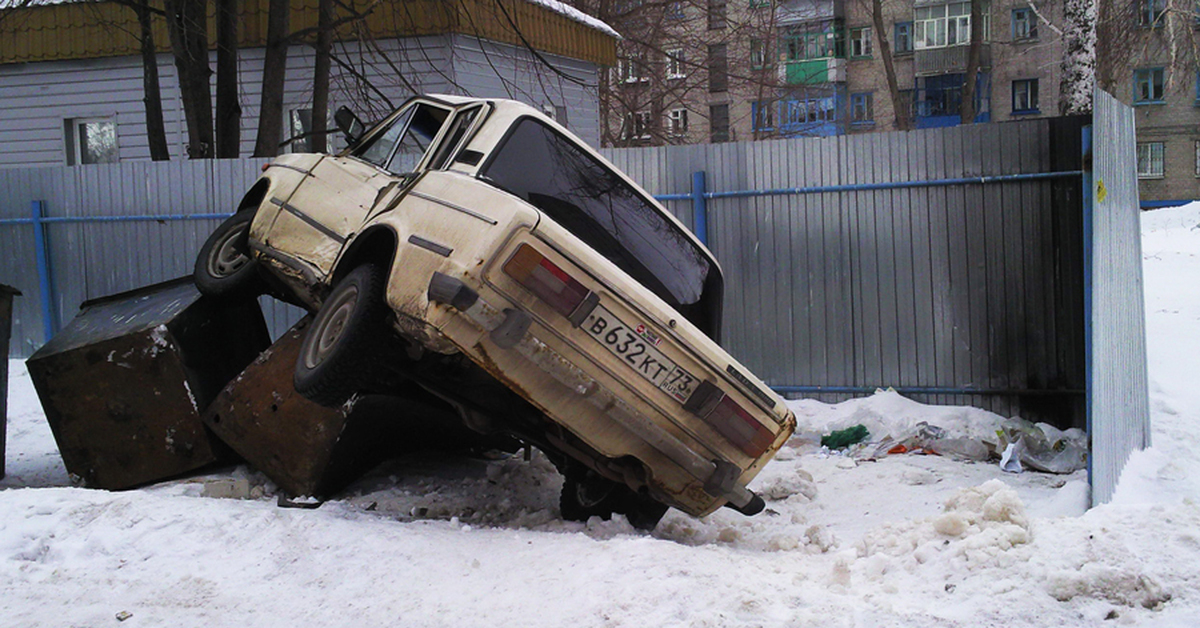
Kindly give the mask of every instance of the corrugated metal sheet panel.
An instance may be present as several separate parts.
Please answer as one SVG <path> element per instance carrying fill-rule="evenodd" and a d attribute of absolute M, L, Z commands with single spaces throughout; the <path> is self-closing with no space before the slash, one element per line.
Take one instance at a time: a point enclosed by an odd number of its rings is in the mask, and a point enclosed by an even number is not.
<path fill-rule="evenodd" d="M 1136 174 L 1136 140 L 1134 111 L 1100 90 L 1095 93 L 1092 200 L 1091 209 L 1090 379 L 1088 406 L 1093 457 L 1091 463 L 1093 505 L 1110 501 L 1121 472 L 1132 451 L 1148 447 L 1151 441 L 1147 377 L 1139 199 Z"/>
<path fill-rule="evenodd" d="M 1004 414 L 1083 426 L 1082 260 L 1080 228 L 1055 223 L 1062 210 L 1061 188 L 1080 186 L 1076 179 L 710 199 L 709 242 L 727 277 L 724 345 L 771 385 L 846 388 L 893 387 L 1002 390 L 1007 394 L 914 394 L 922 402 L 975 404 Z M 690 170 L 707 170 L 709 192 L 916 181 L 1078 169 L 1079 131 L 1055 134 L 1051 121 L 1037 120 L 924 131 L 715 145 L 605 150 L 606 155 L 654 194 L 683 194 L 690 190 Z M 682 220 L 692 202 L 675 200 L 667 205 Z M 1051 163 L 1052 151 L 1075 153 L 1073 162 Z M 1073 313 L 1074 332 L 1063 331 L 1060 312 Z M 848 392 L 811 395 L 830 401 L 848 398 Z"/>

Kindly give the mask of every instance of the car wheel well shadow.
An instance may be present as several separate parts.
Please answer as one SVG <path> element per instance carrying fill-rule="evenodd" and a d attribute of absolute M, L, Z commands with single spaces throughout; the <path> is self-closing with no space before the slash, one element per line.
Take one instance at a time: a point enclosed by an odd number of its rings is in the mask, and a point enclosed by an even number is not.
<path fill-rule="evenodd" d="M 368 262 L 377 264 L 389 274 L 396 255 L 398 238 L 390 228 L 379 226 L 369 230 L 356 238 L 352 243 L 349 250 L 343 255 L 333 273 L 331 285 L 335 285 L 344 276 L 357 267 Z"/>

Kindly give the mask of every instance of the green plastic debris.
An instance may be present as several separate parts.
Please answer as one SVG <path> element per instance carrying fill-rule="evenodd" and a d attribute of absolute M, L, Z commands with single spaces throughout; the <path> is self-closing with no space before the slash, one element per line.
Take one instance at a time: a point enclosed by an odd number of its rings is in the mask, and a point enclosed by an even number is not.
<path fill-rule="evenodd" d="M 821 444 L 831 449 L 840 449 L 864 441 L 869 435 L 869 431 L 864 425 L 860 424 L 855 426 L 841 430 L 837 430 L 832 432 L 828 435 L 822 437 Z"/>

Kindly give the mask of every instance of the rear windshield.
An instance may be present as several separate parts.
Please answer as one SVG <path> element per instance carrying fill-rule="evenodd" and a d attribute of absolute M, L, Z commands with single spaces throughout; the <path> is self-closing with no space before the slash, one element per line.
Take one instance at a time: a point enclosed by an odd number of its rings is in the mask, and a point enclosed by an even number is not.
<path fill-rule="evenodd" d="M 670 221 L 636 190 L 610 169 L 571 141 L 537 120 L 526 118 L 519 121 L 483 173 L 492 183 L 525 200 L 536 207 L 691 319 L 690 312 L 695 309 L 695 322 L 713 336 L 711 313 L 700 314 L 709 307 L 689 308 L 715 296 L 719 302 L 719 277 L 710 278 L 710 264 L 706 256 Z"/>

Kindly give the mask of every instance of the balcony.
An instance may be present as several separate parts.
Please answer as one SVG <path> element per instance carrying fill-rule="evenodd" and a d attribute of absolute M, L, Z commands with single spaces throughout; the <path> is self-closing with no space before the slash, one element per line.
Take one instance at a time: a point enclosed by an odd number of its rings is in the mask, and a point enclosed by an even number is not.
<path fill-rule="evenodd" d="M 839 58 L 819 59 L 787 62 L 781 66 L 781 72 L 780 81 L 787 85 L 811 85 L 841 82 L 846 81 L 846 60 Z"/>
<path fill-rule="evenodd" d="M 776 4 L 775 15 L 775 22 L 778 27 L 784 27 L 792 25 L 842 17 L 844 11 L 843 7 L 844 3 L 831 0 L 781 0 Z"/>
<path fill-rule="evenodd" d="M 945 74 L 962 73 L 966 71 L 970 46 L 966 44 L 946 47 L 919 49 L 914 52 L 914 72 L 916 76 L 929 76 Z M 982 43 L 980 50 L 980 69 L 985 70 L 991 67 L 990 43 Z"/>

